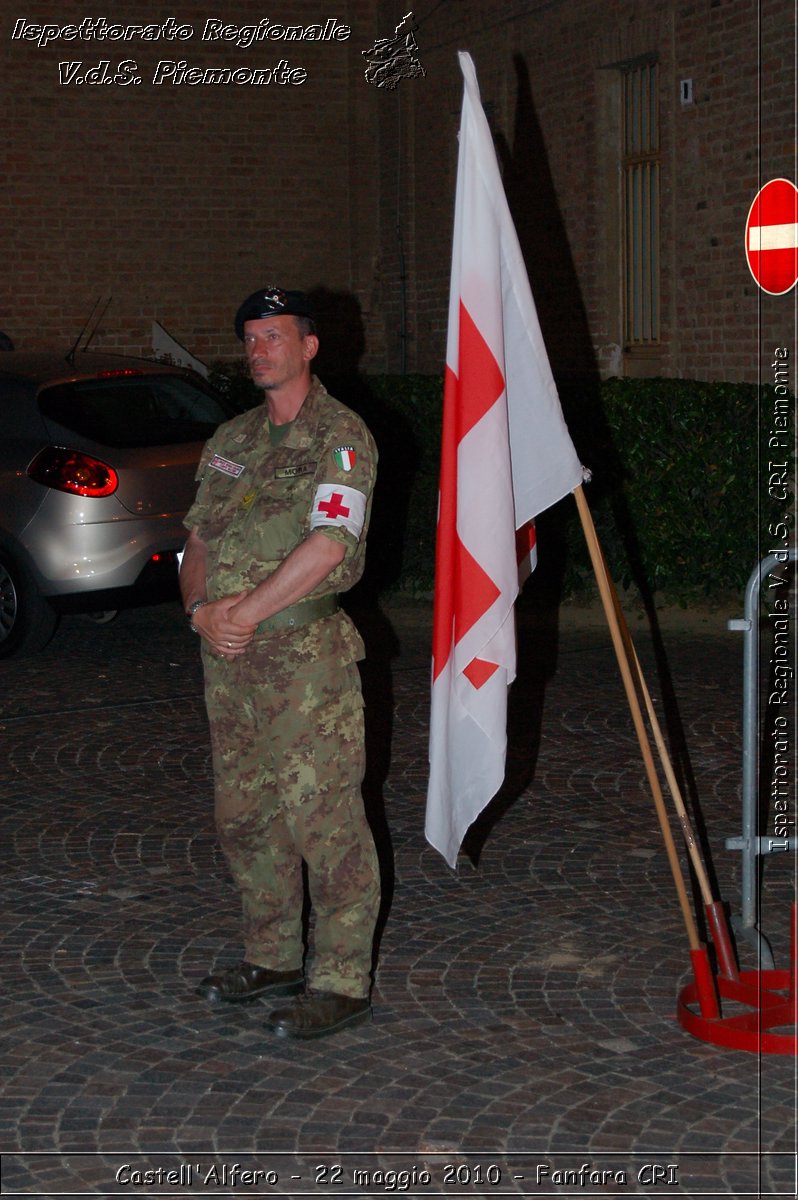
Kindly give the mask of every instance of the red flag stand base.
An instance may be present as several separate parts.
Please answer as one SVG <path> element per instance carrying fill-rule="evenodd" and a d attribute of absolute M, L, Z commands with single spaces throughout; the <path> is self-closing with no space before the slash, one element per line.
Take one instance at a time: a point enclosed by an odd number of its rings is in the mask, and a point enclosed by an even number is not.
<path fill-rule="evenodd" d="M 720 974 L 712 979 L 706 948 L 692 951 L 695 980 L 680 992 L 678 1004 L 678 1018 L 681 1025 L 697 1039 L 717 1045 L 758 1053 L 798 1055 L 798 934 L 795 904 L 792 908 L 791 963 L 789 970 L 743 971 L 735 979 Z M 723 1013 L 727 1005 L 735 1005 L 734 1013 Z"/>

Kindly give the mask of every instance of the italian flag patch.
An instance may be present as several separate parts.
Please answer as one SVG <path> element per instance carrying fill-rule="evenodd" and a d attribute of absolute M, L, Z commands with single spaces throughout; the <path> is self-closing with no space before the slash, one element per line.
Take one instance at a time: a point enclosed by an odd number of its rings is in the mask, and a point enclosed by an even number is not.
<path fill-rule="evenodd" d="M 350 471 L 354 466 L 356 462 L 356 452 L 352 446 L 344 446 L 334 449 L 333 456 L 337 466 L 341 469 L 346 472 Z"/>

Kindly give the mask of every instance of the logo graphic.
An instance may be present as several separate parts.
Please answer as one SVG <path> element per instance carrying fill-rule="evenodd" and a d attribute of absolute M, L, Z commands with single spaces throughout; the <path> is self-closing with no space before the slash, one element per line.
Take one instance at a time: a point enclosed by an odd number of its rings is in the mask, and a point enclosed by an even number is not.
<path fill-rule="evenodd" d="M 412 11 L 406 14 L 395 28 L 394 37 L 377 39 L 371 48 L 361 52 L 369 64 L 364 73 L 367 82 L 377 87 L 383 87 L 394 90 L 402 78 L 410 79 L 427 74 L 417 55 L 418 47 L 414 34 L 419 28 Z"/>

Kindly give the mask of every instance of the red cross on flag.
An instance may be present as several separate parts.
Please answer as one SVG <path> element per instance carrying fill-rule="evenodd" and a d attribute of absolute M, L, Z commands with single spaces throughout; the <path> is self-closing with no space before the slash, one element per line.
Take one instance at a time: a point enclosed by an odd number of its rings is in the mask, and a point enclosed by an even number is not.
<path fill-rule="evenodd" d="M 429 778 L 426 819 L 426 838 L 453 867 L 466 830 L 500 788 L 505 770 L 507 691 L 516 673 L 514 606 L 519 587 L 519 559 L 533 547 L 527 522 L 581 484 L 584 475 L 563 419 L 519 245 L 504 193 L 489 127 L 481 105 L 475 70 L 469 54 L 459 53 L 465 88 L 460 131 L 449 314 L 436 561 Z"/>

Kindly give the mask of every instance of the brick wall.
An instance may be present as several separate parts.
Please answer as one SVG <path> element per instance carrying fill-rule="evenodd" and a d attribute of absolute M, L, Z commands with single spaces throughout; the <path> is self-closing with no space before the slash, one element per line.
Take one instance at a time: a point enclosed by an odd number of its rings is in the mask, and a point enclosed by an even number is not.
<path fill-rule="evenodd" d="M 231 318 L 242 297 L 264 283 L 324 289 L 327 297 L 348 296 L 351 316 L 370 319 L 372 264 L 377 254 L 376 197 L 376 95 L 365 83 L 360 50 L 374 38 L 372 0 L 336 0 L 334 7 L 304 0 L 267 8 L 253 0 L 240 0 L 235 6 L 113 4 L 109 23 L 162 23 L 168 17 L 195 30 L 190 40 L 55 40 L 45 46 L 11 37 L 23 9 L 4 6 L 0 42 L 7 173 L 1 201 L 4 238 L 0 325 L 21 349 L 72 342 L 98 297 L 112 297 L 92 345 L 147 353 L 154 318 L 203 360 L 237 353 Z M 221 9 L 235 25 L 257 24 L 267 11 L 273 23 L 325 23 L 330 16 L 352 27 L 351 38 L 341 41 L 262 41 L 247 48 L 226 40 L 202 41 L 203 26 Z M 236 85 L 153 83 L 160 61 L 186 62 L 189 68 L 270 68 L 283 59 L 308 73 L 303 84 Z M 112 65 L 134 59 L 141 84 L 60 85 L 58 62 L 82 61 L 85 68 L 106 58 Z M 34 6 L 36 23 L 62 26 L 107 11 L 42 0 Z"/>
<path fill-rule="evenodd" d="M 794 300 L 763 296 L 749 274 L 743 251 L 744 220 L 760 182 L 794 173 L 794 12 L 789 0 L 709 0 L 641 3 L 636 0 L 569 0 L 537 5 L 489 0 L 435 6 L 417 36 L 426 78 L 409 81 L 392 116 L 394 143 L 402 137 L 412 154 L 397 188 L 395 163 L 383 151 L 381 204 L 384 264 L 396 271 L 387 233 L 398 202 L 412 215 L 412 254 L 405 290 L 413 295 L 409 366 L 431 371 L 440 364 L 445 343 L 446 293 L 461 84 L 455 51 L 467 48 L 474 59 L 550 355 L 557 372 L 636 373 L 756 381 L 775 346 L 794 339 Z M 620 65 L 648 54 L 658 59 L 661 132 L 662 344 L 647 354 L 624 355 L 621 325 L 618 172 L 620 112 L 616 96 Z M 400 317 L 396 279 L 384 282 L 388 352 L 394 366 Z M 687 77 L 693 81 L 694 103 L 681 104 L 679 85 Z M 394 2 L 380 4 L 381 21 L 388 26 L 399 10 Z M 381 145 L 388 134 L 388 119 L 382 116 Z"/>
<path fill-rule="evenodd" d="M 793 343 L 793 298 L 763 296 L 749 275 L 743 252 L 743 224 L 760 181 L 794 173 L 794 13 L 788 0 L 462 0 L 419 7 L 418 45 L 426 77 L 402 81 L 394 91 L 367 86 L 361 50 L 389 34 L 407 11 L 402 0 L 294 0 L 268 9 L 271 23 L 346 23 L 353 31 L 346 41 L 259 42 L 247 48 L 199 36 L 215 9 L 182 2 L 154 14 L 139 2 L 112 6 L 114 24 L 161 23 L 168 16 L 196 31 L 188 41 L 55 41 L 45 47 L 11 37 L 22 10 L 5 8 L 0 25 L 0 58 L 6 137 L 6 178 L 0 201 L 4 245 L 0 324 L 20 348 L 72 343 L 97 299 L 112 298 L 95 337 L 94 346 L 147 353 L 154 318 L 204 360 L 238 353 L 230 318 L 242 296 L 270 280 L 316 290 L 337 355 L 366 369 L 440 370 L 444 355 L 457 130 L 463 89 L 455 51 L 468 48 L 474 58 L 550 354 L 557 372 L 633 372 L 736 380 L 768 378 L 773 346 Z M 618 226 L 619 65 L 648 53 L 659 59 L 662 178 L 662 343 L 648 356 L 623 355 Z M 269 68 L 282 59 L 308 72 L 301 86 L 153 84 L 158 62 L 185 60 L 190 68 Z M 135 59 L 141 85 L 59 85 L 58 62 Z M 62 25 L 83 18 L 53 0 L 39 0 L 29 21 Z M 258 24 L 265 10 L 256 0 L 240 0 L 228 22 Z M 693 79 L 694 104 L 680 104 L 679 81 Z"/>

